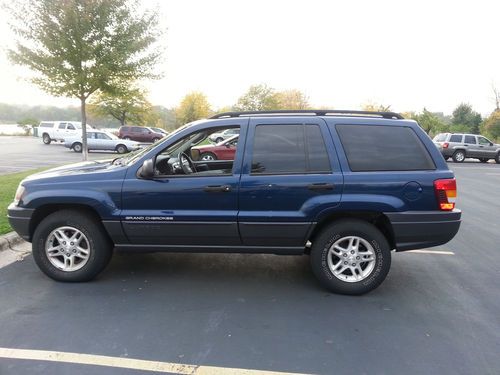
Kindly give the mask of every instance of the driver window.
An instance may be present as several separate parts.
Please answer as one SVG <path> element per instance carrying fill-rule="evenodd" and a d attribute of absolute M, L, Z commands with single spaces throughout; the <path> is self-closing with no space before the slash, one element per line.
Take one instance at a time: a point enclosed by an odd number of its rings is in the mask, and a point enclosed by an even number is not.
<path fill-rule="evenodd" d="M 239 134 L 239 126 L 227 126 L 223 127 L 205 129 L 192 133 L 161 151 L 156 157 L 155 166 L 155 175 L 160 176 L 226 176 L 232 174 L 233 166 L 233 162 L 236 154 Z M 233 131 L 228 132 L 229 129 Z"/>
<path fill-rule="evenodd" d="M 489 145 L 491 144 L 490 141 L 483 137 L 477 137 L 478 139 L 479 144 L 482 145 Z"/>

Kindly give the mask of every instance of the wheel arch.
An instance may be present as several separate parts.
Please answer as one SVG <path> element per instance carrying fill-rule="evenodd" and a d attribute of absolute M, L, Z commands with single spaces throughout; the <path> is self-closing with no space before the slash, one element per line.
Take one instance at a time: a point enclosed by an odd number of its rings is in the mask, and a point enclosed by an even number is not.
<path fill-rule="evenodd" d="M 322 232 L 325 227 L 333 223 L 347 219 L 355 219 L 367 222 L 373 225 L 382 232 L 382 233 L 386 238 L 392 250 L 396 247 L 394 232 L 390 221 L 387 216 L 382 213 L 374 211 L 342 211 L 338 212 L 332 213 L 320 219 L 316 224 L 308 236 L 307 240 L 311 242 Z"/>

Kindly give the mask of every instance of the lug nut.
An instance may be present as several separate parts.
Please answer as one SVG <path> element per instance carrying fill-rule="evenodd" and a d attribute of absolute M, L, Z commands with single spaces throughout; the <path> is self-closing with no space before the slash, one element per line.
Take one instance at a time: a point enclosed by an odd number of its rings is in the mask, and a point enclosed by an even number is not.
<path fill-rule="evenodd" d="M 347 260 L 345 263 L 344 261 L 344 265 L 347 265 L 348 264 Z"/>
<path fill-rule="evenodd" d="M 351 254 L 354 254 L 354 252 L 355 251 L 351 250 Z"/>
<path fill-rule="evenodd" d="M 73 246 L 74 244 L 74 242 L 71 242 L 70 245 Z"/>
<path fill-rule="evenodd" d="M 356 266 L 356 263 L 352 263 L 353 266 Z"/>
<path fill-rule="evenodd" d="M 355 258 L 358 260 L 361 258 L 358 256 Z"/>
<path fill-rule="evenodd" d="M 66 243 L 67 242 L 63 241 L 63 245 L 66 245 Z"/>
<path fill-rule="evenodd" d="M 73 249 L 73 253 L 76 253 L 78 251 L 75 249 Z"/>
<path fill-rule="evenodd" d="M 345 257 L 348 255 L 345 253 L 342 255 Z"/>

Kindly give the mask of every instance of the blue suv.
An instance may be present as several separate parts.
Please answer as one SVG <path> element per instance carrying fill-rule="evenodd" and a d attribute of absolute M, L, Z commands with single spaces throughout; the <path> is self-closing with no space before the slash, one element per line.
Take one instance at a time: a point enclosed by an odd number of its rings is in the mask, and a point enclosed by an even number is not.
<path fill-rule="evenodd" d="M 456 181 L 439 151 L 418 124 L 391 112 L 311 110 L 307 111 L 230 112 L 187 124 L 156 144 L 114 160 L 85 162 L 57 168 L 33 175 L 22 181 L 8 210 L 11 226 L 25 239 L 32 242 L 34 260 L 45 274 L 58 281 L 88 281 L 98 275 L 108 263 L 113 251 L 166 252 L 227 252 L 296 255 L 309 254 L 313 272 L 323 286 L 334 292 L 345 294 L 362 294 L 374 289 L 385 279 L 391 265 L 391 251 L 402 251 L 440 245 L 452 239 L 459 229 L 461 212 L 455 208 Z M 229 129 L 240 131 L 233 160 L 203 160 L 196 146 L 209 145 L 211 135 Z"/>

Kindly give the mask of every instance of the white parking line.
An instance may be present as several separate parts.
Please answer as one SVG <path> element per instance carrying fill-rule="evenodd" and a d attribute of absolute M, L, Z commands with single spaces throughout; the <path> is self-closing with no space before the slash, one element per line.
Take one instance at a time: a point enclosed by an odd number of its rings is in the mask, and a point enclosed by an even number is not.
<path fill-rule="evenodd" d="M 137 370 L 170 373 L 185 375 L 227 375 L 231 374 L 238 375 L 306 375 L 304 374 L 279 372 L 232 368 L 209 366 L 200 366 L 176 363 L 163 362 L 128 358 L 106 356 L 64 352 L 37 350 L 6 348 L 0 348 L 0 358 L 32 360 L 69 363 L 131 369 Z"/>
<path fill-rule="evenodd" d="M 411 250 L 409 251 L 405 251 L 408 253 L 412 253 L 427 254 L 446 255 L 455 255 L 455 253 L 450 251 L 442 251 L 424 250 Z"/>

